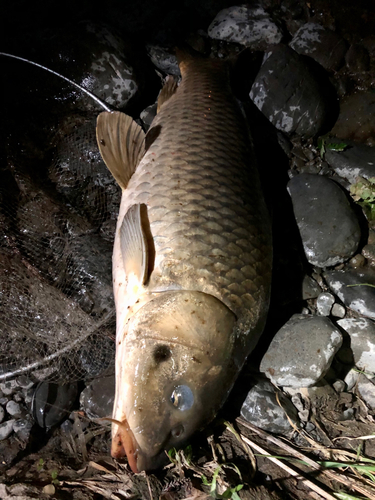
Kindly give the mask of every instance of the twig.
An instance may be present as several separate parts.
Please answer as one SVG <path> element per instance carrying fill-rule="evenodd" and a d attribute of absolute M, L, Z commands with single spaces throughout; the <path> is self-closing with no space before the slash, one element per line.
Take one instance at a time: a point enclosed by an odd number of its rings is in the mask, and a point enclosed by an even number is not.
<path fill-rule="evenodd" d="M 301 479 L 304 484 L 327 500 L 337 500 L 337 499 L 314 483 L 308 479 L 303 476 L 302 471 L 297 472 L 281 461 L 275 457 L 269 456 L 269 452 L 258 445 L 243 435 L 242 438 L 250 447 L 265 455 L 266 457 L 288 473 L 294 477 Z"/>
<path fill-rule="evenodd" d="M 288 453 L 304 461 L 308 465 L 322 473 L 325 476 L 331 480 L 334 480 L 340 482 L 350 489 L 356 490 L 359 493 L 366 496 L 370 500 L 375 500 L 375 492 L 372 492 L 360 484 L 357 484 L 354 479 L 349 476 L 345 476 L 339 473 L 328 470 L 322 469 L 320 465 L 310 458 L 278 438 L 269 434 L 255 426 L 238 417 L 237 422 L 241 425 L 247 428 L 267 441 L 271 442 L 277 446 L 283 449 Z"/>

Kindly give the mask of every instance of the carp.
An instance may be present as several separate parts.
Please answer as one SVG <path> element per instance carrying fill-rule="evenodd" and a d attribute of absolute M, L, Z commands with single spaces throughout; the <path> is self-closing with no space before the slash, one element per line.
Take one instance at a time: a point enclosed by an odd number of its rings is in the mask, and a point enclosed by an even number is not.
<path fill-rule="evenodd" d="M 112 424 L 112 456 L 116 458 L 127 456 L 132 471 L 151 470 L 162 465 L 170 448 L 181 447 L 192 434 L 211 421 L 225 401 L 246 359 L 256 344 L 264 328 L 269 302 L 272 258 L 271 229 L 268 211 L 264 201 L 247 123 L 238 102 L 231 91 L 228 65 L 223 61 L 194 56 L 180 51 L 181 84 L 177 86 L 170 79 L 159 96 L 159 110 L 147 133 L 130 117 L 118 111 L 102 112 L 97 118 L 97 139 L 102 158 L 123 191 L 116 229 L 113 256 L 113 284 L 116 309 L 116 390 Z"/>

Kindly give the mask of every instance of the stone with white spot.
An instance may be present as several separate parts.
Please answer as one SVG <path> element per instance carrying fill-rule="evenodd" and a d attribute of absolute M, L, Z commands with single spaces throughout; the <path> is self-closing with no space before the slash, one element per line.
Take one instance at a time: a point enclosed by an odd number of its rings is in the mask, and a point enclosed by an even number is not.
<path fill-rule="evenodd" d="M 334 297 L 331 293 L 327 292 L 323 292 L 318 296 L 316 304 L 318 314 L 324 316 L 329 316 L 331 312 L 332 307 L 335 301 Z"/>
<path fill-rule="evenodd" d="M 300 27 L 289 44 L 299 54 L 308 56 L 312 58 L 327 70 L 335 71 L 343 64 L 345 54 L 347 50 L 347 45 L 343 38 L 336 33 L 328 29 L 317 23 L 309 22 Z"/>
<path fill-rule="evenodd" d="M 274 387 L 271 383 L 265 380 L 261 380 L 256 383 L 249 392 L 241 408 L 241 415 L 244 419 L 260 428 L 272 433 L 281 434 L 289 437 L 294 430 L 290 422 L 290 420 L 297 426 L 299 426 L 298 418 L 296 409 L 289 399 L 280 391 Z M 280 405 L 277 400 L 277 396 L 280 403 Z"/>
<path fill-rule="evenodd" d="M 232 6 L 220 11 L 210 25 L 208 29 L 208 35 L 212 38 L 241 44 L 247 47 L 258 50 L 265 49 L 267 45 L 280 43 L 283 35 L 281 31 L 278 27 L 272 20 L 261 4 L 257 3 L 250 5 Z"/>
<path fill-rule="evenodd" d="M 156 103 L 151 105 L 146 108 L 141 112 L 140 117 L 144 125 L 144 129 L 147 131 L 149 128 L 157 112 L 157 105 Z"/>
<path fill-rule="evenodd" d="M 11 419 L 0 424 L 0 441 L 7 439 L 13 431 L 13 427 L 15 420 L 13 419 Z"/>
<path fill-rule="evenodd" d="M 324 274 L 326 280 L 332 292 L 349 308 L 368 318 L 375 320 L 375 270 L 367 268 L 362 268 L 358 269 L 350 269 L 334 271 L 329 271 Z"/>
<path fill-rule="evenodd" d="M 332 93 L 332 87 L 327 79 L 323 82 L 316 76 L 303 57 L 289 47 L 280 44 L 275 46 L 265 54 L 262 65 L 251 88 L 250 97 L 258 108 L 277 129 L 287 134 L 296 133 L 305 137 L 313 137 L 324 127 L 328 120 L 330 111 L 335 104 L 335 98 Z"/>
<path fill-rule="evenodd" d="M 181 76 L 177 58 L 176 55 L 166 48 L 160 46 L 154 45 L 147 45 L 147 52 L 152 62 L 158 69 L 164 73 L 171 75 L 177 76 Z"/>
<path fill-rule="evenodd" d="M 357 249 L 361 235 L 359 223 L 355 214 L 343 190 L 333 181 L 323 176 L 311 174 L 299 174 L 288 182 L 288 191 L 292 199 L 294 214 L 297 222 L 306 256 L 310 263 L 319 267 L 328 267 L 344 262 L 354 255 Z"/>
<path fill-rule="evenodd" d="M 375 177 L 375 147 L 372 147 L 361 144 L 348 143 L 348 147 L 341 151 L 337 151 L 327 150 L 325 154 L 325 159 L 329 165 L 333 168 L 338 175 L 346 179 L 351 183 L 355 183 L 358 177 L 362 177 L 367 179 Z"/>
<path fill-rule="evenodd" d="M 6 396 L 12 395 L 13 394 L 17 391 L 18 387 L 17 380 L 15 379 L 11 379 L 13 380 L 10 380 L 3 382 L 0 383 L 0 391 Z"/>
<path fill-rule="evenodd" d="M 296 314 L 277 332 L 261 362 L 260 369 L 275 384 L 279 386 L 297 387 L 310 387 L 317 383 L 327 372 L 334 356 L 342 344 L 342 334 L 327 317 Z"/>
<path fill-rule="evenodd" d="M 344 379 L 344 381 L 347 387 L 347 391 L 351 391 L 356 385 L 358 381 L 360 373 L 359 373 L 357 369 L 350 369 Z"/>
<path fill-rule="evenodd" d="M 369 319 L 361 317 L 363 318 L 347 318 L 337 321 L 337 324 L 349 334 L 350 338 L 350 346 L 352 350 L 355 364 L 358 369 L 367 372 L 375 373 L 375 323 Z"/>
<path fill-rule="evenodd" d="M 13 425 L 13 429 L 19 439 L 22 440 L 26 444 L 29 440 L 33 425 L 33 422 L 29 419 L 16 419 Z"/>
<path fill-rule="evenodd" d="M 139 62 L 136 58 L 134 49 L 125 43 L 123 37 L 113 29 L 101 23 L 85 22 L 72 25 L 70 29 L 55 34 L 53 48 L 51 55 L 51 63 L 54 69 L 82 86 L 110 105 L 120 109 L 126 106 L 144 85 L 144 72 L 138 70 Z M 61 83 L 62 94 L 56 100 L 66 101 L 64 106 L 68 106 L 73 98 L 73 106 L 84 110 L 93 109 L 98 110 L 98 105 L 91 98 L 80 92 L 71 92 L 71 85 L 67 88 Z"/>

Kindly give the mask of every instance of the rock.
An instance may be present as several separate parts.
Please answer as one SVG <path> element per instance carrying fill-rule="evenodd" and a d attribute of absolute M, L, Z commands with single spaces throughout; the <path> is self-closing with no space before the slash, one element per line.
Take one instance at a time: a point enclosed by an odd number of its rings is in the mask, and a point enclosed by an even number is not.
<path fill-rule="evenodd" d="M 366 318 L 348 318 L 337 321 L 337 324 L 349 334 L 350 338 L 350 346 L 352 350 L 355 364 L 357 368 L 366 372 L 375 373 L 375 323 Z"/>
<path fill-rule="evenodd" d="M 3 382 L 0 383 L 0 391 L 6 396 L 13 395 L 17 390 L 18 386 L 17 381 L 16 379 L 11 379 L 13 380 L 10 380 Z"/>
<path fill-rule="evenodd" d="M 3 407 L 1 405 L 0 407 L 0 423 L 3 422 L 3 421 L 5 417 L 5 412 Z"/>
<path fill-rule="evenodd" d="M 315 298 L 322 292 L 321 288 L 317 282 L 311 277 L 307 275 L 306 275 L 303 280 L 302 287 L 302 296 L 303 300 L 305 300 Z"/>
<path fill-rule="evenodd" d="M 333 387 L 337 393 L 342 393 L 345 389 L 346 385 L 344 381 L 339 379 L 333 383 Z"/>
<path fill-rule="evenodd" d="M 355 269 L 363 267 L 366 263 L 366 260 L 364 256 L 360 254 L 357 254 L 349 260 L 349 265 Z"/>
<path fill-rule="evenodd" d="M 177 76 L 181 76 L 177 58 L 175 54 L 173 54 L 166 48 L 159 46 L 151 45 L 147 45 L 147 51 L 149 56 L 152 62 L 158 69 L 164 73 L 171 75 Z"/>
<path fill-rule="evenodd" d="M 111 416 L 113 408 L 115 393 L 115 377 L 113 376 L 93 380 L 82 392 L 80 398 L 80 403 L 81 407 L 90 418 L 99 418 Z"/>
<path fill-rule="evenodd" d="M 141 75 L 141 71 L 135 70 L 138 66 L 134 49 L 130 51 L 123 39 L 116 31 L 101 23 L 83 22 L 71 26 L 70 29 L 55 34 L 50 64 L 55 70 L 89 90 L 104 101 L 118 109 L 125 107 L 144 85 Z M 80 92 L 72 92 L 71 86 L 67 89 L 65 84 L 59 80 L 61 92 L 55 97 L 55 101 L 62 100 L 66 106 L 74 95 L 74 108 L 82 108 L 85 112 L 88 110 L 97 109 L 97 105 L 91 98 Z"/>
<path fill-rule="evenodd" d="M 77 383 L 70 383 L 62 385 L 45 382 L 40 382 L 35 390 L 32 405 L 32 410 L 33 418 L 40 427 L 49 429 L 68 417 L 70 413 L 77 396 L 78 391 L 77 387 Z"/>
<path fill-rule="evenodd" d="M 368 144 L 370 146 L 375 146 L 375 93 L 370 91 L 360 91 L 343 99 L 340 103 L 340 114 L 331 132 L 331 134 L 341 139 L 347 139 L 355 142 Z"/>
<path fill-rule="evenodd" d="M 352 143 L 343 151 L 339 151 L 327 150 L 325 154 L 325 159 L 329 165 L 333 168 L 338 175 L 346 179 L 351 183 L 355 183 L 359 176 L 367 179 L 375 177 L 375 148 L 361 144 L 356 144 Z"/>
<path fill-rule="evenodd" d="M 357 383 L 357 390 L 360 395 L 369 407 L 373 410 L 375 410 L 375 381 L 370 380 L 362 374 L 360 374 Z"/>
<path fill-rule="evenodd" d="M 375 319 L 375 288 L 366 284 L 375 285 L 375 271 L 367 268 L 363 269 L 350 269 L 335 271 L 327 271 L 324 276 L 330 288 L 347 307 L 371 319 Z"/>
<path fill-rule="evenodd" d="M 210 25 L 208 29 L 208 35 L 212 38 L 241 44 L 254 50 L 264 50 L 269 44 L 276 44 L 280 42 L 282 38 L 282 33 L 275 23 L 271 19 L 264 9 L 259 3 L 252 5 L 233 6 L 220 11 Z"/>
<path fill-rule="evenodd" d="M 0 424 L 0 441 L 2 441 L 8 438 L 13 431 L 13 427 L 15 420 L 13 419 L 11 419 Z"/>
<path fill-rule="evenodd" d="M 280 391 L 275 388 L 272 384 L 267 381 L 261 380 L 250 390 L 241 408 L 241 415 L 244 419 L 260 428 L 272 433 L 286 435 L 288 438 L 294 430 L 288 419 L 288 416 L 294 424 L 298 426 L 298 421 L 297 412 L 295 408 L 288 398 Z M 277 401 L 276 394 L 277 392 L 280 404 Z"/>
<path fill-rule="evenodd" d="M 300 315 L 296 314 L 277 332 L 261 362 L 260 369 L 275 384 L 279 386 L 300 387 L 308 387 L 317 383 L 327 372 L 334 356 L 342 344 L 342 335 L 327 317 Z"/>
<path fill-rule="evenodd" d="M 354 73 L 359 72 L 368 71 L 370 68 L 370 58 L 369 53 L 366 48 L 362 45 L 358 44 L 352 44 L 346 53 L 345 58 L 346 65 L 349 70 Z"/>
<path fill-rule="evenodd" d="M 359 377 L 360 373 L 355 369 L 350 369 L 344 379 L 344 381 L 347 387 L 347 391 L 351 391 L 357 384 Z"/>
<path fill-rule="evenodd" d="M 344 39 L 334 32 L 325 28 L 320 24 L 309 22 L 300 27 L 289 44 L 291 48 L 301 55 L 305 55 L 311 57 L 328 71 L 336 71 L 342 65 L 347 48 Z"/>
<path fill-rule="evenodd" d="M 19 419 L 14 421 L 13 427 L 14 431 L 19 439 L 25 443 L 28 443 L 33 425 L 33 424 L 30 420 L 26 419 Z"/>
<path fill-rule="evenodd" d="M 318 296 L 316 306 L 317 304 L 317 311 L 319 315 L 324 316 L 329 316 L 331 312 L 332 307 L 335 301 L 335 299 L 333 295 L 327 292 L 323 292 L 325 293 L 322 293 Z"/>
<path fill-rule="evenodd" d="M 140 117 L 144 125 L 144 129 L 147 131 L 149 128 L 153 120 L 156 115 L 157 109 L 157 105 L 156 103 L 152 105 L 151 105 L 146 108 L 141 112 Z"/>
<path fill-rule="evenodd" d="M 331 87 L 330 82 L 321 83 L 310 68 L 304 58 L 287 46 L 277 45 L 265 54 L 263 63 L 251 89 L 250 97 L 258 108 L 277 129 L 288 134 L 296 133 L 305 137 L 314 137 L 326 124 L 332 109 L 335 105 L 334 99 L 329 95 Z"/>
<path fill-rule="evenodd" d="M 333 181 L 325 177 L 311 174 L 301 174 L 288 181 L 288 191 L 292 198 L 294 213 L 300 232 L 307 260 L 313 265 L 320 267 L 333 266 L 348 259 L 355 253 L 361 237 L 360 228 L 357 218 L 341 188 Z"/>
<path fill-rule="evenodd" d="M 20 405 L 14 401 L 13 402 L 12 400 L 8 402 L 6 406 L 6 410 L 9 415 L 16 418 L 20 417 L 22 414 L 23 413 Z"/>
<path fill-rule="evenodd" d="M 346 313 L 345 307 L 340 304 L 334 303 L 336 304 L 333 304 L 331 312 L 332 316 L 339 318 L 344 318 Z"/>

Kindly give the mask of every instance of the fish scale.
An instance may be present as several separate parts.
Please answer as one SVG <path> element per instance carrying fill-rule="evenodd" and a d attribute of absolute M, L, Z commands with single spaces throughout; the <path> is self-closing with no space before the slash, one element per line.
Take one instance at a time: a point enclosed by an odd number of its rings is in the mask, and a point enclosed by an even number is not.
<path fill-rule="evenodd" d="M 205 60 L 204 64 L 195 64 L 192 71 L 188 71 L 176 93 L 163 105 L 151 128 L 161 127 L 160 133 L 147 152 L 128 184 L 122 214 L 134 203 L 143 203 L 147 205 L 151 232 L 154 238 L 156 262 L 148 287 L 149 291 L 177 289 L 202 291 L 213 295 L 225 303 L 236 315 L 241 325 L 247 331 L 253 328 L 258 320 L 259 310 L 267 298 L 270 275 L 271 248 L 268 215 L 262 196 L 245 120 L 237 103 L 231 93 L 223 65 Z"/>

